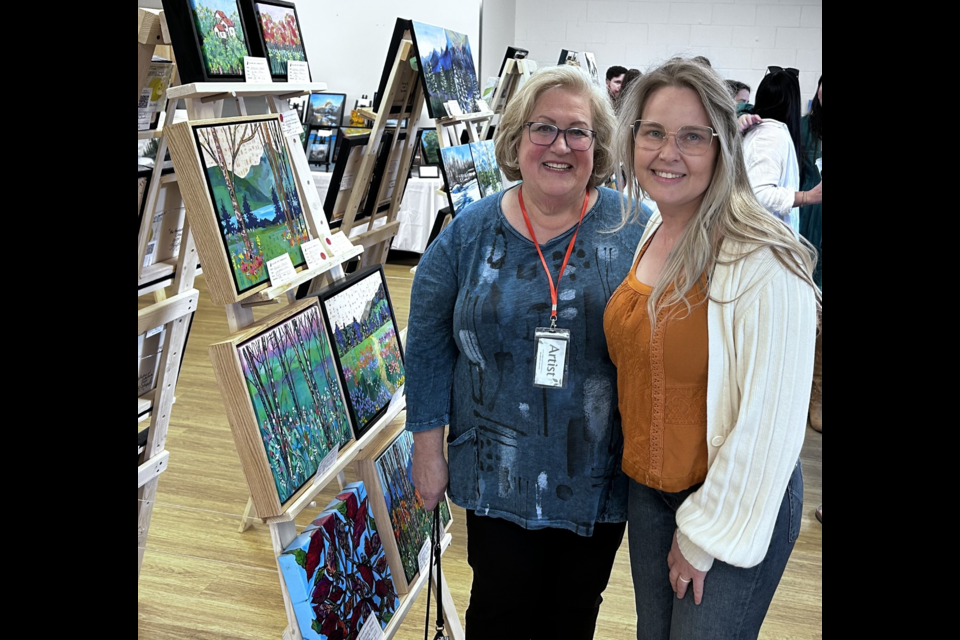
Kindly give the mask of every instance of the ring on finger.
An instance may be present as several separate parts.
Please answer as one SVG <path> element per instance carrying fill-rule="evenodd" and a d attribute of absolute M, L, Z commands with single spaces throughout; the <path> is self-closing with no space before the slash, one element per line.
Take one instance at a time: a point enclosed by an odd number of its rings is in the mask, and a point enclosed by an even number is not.
<path fill-rule="evenodd" d="M 692 580 L 688 580 L 678 576 L 678 579 L 684 584 L 688 584 L 692 583 Z"/>

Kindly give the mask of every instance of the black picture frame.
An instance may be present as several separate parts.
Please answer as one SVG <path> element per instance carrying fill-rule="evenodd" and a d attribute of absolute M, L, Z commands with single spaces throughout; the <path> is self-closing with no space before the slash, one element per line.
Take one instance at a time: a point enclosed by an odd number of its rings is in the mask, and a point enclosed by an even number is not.
<path fill-rule="evenodd" d="M 325 325 L 332 342 L 334 357 L 350 415 L 356 439 L 358 442 L 369 430 L 389 409 L 390 402 L 384 402 L 381 406 L 377 406 L 377 411 L 362 427 L 354 405 L 354 399 L 350 392 L 351 388 L 344 374 L 344 369 L 337 332 L 330 319 L 327 302 L 333 298 L 351 289 L 370 277 L 378 276 L 382 285 L 385 299 L 388 305 L 401 365 L 404 370 L 403 374 L 405 379 L 405 356 L 402 342 L 400 338 L 400 327 L 397 321 L 383 265 L 375 265 L 350 275 L 344 280 L 336 283 L 310 296 L 318 298 Z"/>
<path fill-rule="evenodd" d="M 338 155 L 329 187 L 324 204 L 324 210 L 331 230 L 338 229 L 342 224 L 343 214 L 355 184 L 351 184 L 347 189 L 341 190 L 341 186 L 346 176 L 355 174 L 359 169 L 365 147 L 370 143 L 370 133 L 360 134 L 350 134 L 345 130 L 341 130 Z M 359 211 L 365 210 L 363 202 Z"/>
<path fill-rule="evenodd" d="M 387 84 L 394 67 L 401 43 L 407 33 L 412 41 L 413 37 L 413 28 L 412 21 L 398 17 L 388 50 L 383 71 L 378 90 L 374 95 L 373 108 L 373 112 L 380 113 L 381 102 L 386 91 Z M 390 113 L 399 115 L 402 109 L 399 105 L 400 99 L 397 104 L 390 105 Z M 409 115 L 408 112 L 403 115 Z"/>
<path fill-rule="evenodd" d="M 203 52 L 204 36 L 198 32 L 190 0 L 161 0 L 164 10 L 172 44 L 176 58 L 181 85 L 211 82 L 244 82 L 245 74 L 242 69 L 242 60 L 240 73 L 224 74 L 212 74 L 208 71 Z M 236 0 L 237 14 L 243 36 L 243 43 L 247 56 L 252 56 L 249 38 L 249 31 L 243 16 L 240 0 Z M 236 25 L 234 20 L 234 30 Z"/>
<path fill-rule="evenodd" d="M 498 77 L 502 78 L 505 70 L 506 65 L 508 60 L 513 59 L 521 60 L 526 59 L 529 55 L 529 51 L 527 50 L 511 46 L 509 46 L 504 58 L 499 72 Z"/>
<path fill-rule="evenodd" d="M 342 126 L 345 111 L 346 101 L 346 94 L 342 93 L 312 93 L 308 98 L 305 108 L 304 121 L 307 126 L 312 126 L 327 128 L 338 128 Z M 339 109 L 331 122 L 325 119 L 321 120 L 314 117 L 313 103 L 321 101 L 325 97 L 340 97 L 340 103 Z"/>
<path fill-rule="evenodd" d="M 419 142 L 419 152 L 421 160 L 420 166 L 440 166 L 441 162 L 440 154 L 439 137 L 435 128 L 424 128 L 419 130 L 418 134 Z M 437 144 L 436 151 L 432 153 L 432 148 L 427 146 L 426 138 L 432 136 L 437 139 Z"/>
<path fill-rule="evenodd" d="M 330 165 L 335 165 L 336 159 L 336 150 L 339 146 L 340 128 L 336 127 L 330 127 L 310 126 L 306 131 L 306 135 L 304 141 L 304 150 L 308 163 L 312 167 L 316 167 L 325 166 L 329 172 Z M 311 156 L 311 143 L 312 137 L 315 132 L 329 132 L 330 134 L 327 144 L 327 156 L 319 162 L 317 158 Z"/>
<path fill-rule="evenodd" d="M 245 23 L 250 26 L 250 33 L 248 33 L 248 44 L 252 56 L 266 58 L 271 70 L 271 76 L 275 82 L 288 82 L 288 71 L 276 72 L 274 68 L 263 32 L 261 16 L 259 5 L 269 5 L 293 10 L 297 29 L 303 51 L 304 62 L 310 62 L 307 55 L 302 25 L 294 3 L 281 0 L 239 0 Z"/>

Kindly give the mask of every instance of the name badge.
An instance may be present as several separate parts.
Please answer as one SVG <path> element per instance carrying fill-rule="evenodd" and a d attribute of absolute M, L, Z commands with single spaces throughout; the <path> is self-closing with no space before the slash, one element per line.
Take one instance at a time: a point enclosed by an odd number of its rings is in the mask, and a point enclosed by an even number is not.
<path fill-rule="evenodd" d="M 567 382 L 568 359 L 571 336 L 569 330 L 548 328 L 538 328 L 535 335 L 536 349 L 534 386 L 540 388 L 561 389 L 566 388 Z"/>

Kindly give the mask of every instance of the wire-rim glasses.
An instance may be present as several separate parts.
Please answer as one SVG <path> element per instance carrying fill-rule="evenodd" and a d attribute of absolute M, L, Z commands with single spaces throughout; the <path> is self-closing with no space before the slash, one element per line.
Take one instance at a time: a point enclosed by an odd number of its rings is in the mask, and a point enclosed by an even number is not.
<path fill-rule="evenodd" d="M 587 151 L 593 146 L 596 136 L 596 132 L 588 129 L 580 128 L 570 128 L 562 131 L 558 126 L 545 123 L 529 122 L 523 126 L 528 129 L 530 142 L 538 146 L 552 146 L 562 133 L 569 148 L 575 151 Z"/>
<path fill-rule="evenodd" d="M 668 132 L 662 124 L 651 121 L 638 120 L 634 126 L 634 135 L 635 145 L 639 148 L 650 151 L 659 151 L 664 147 L 670 136 L 675 136 L 679 150 L 686 155 L 697 156 L 706 154 L 712 146 L 714 138 L 720 137 L 712 128 L 699 126 L 686 126 L 681 128 L 676 132 Z"/>

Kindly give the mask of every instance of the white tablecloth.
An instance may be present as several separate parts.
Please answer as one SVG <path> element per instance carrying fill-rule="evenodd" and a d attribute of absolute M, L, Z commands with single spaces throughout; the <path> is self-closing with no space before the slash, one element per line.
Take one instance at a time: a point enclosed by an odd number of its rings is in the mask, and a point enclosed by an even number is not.
<path fill-rule="evenodd" d="M 449 202 L 445 196 L 439 196 L 436 191 L 444 188 L 443 179 L 427 179 L 411 178 L 408 183 L 398 214 L 400 226 L 392 246 L 394 250 L 407 251 L 421 254 L 425 252 L 438 211 L 448 206 Z M 331 173 L 314 172 L 313 176 L 322 203 L 325 201 L 332 177 Z M 364 224 L 353 229 L 350 236 L 354 237 L 367 231 L 369 224 Z M 376 226 L 383 226 L 387 222 L 381 219 Z"/>

